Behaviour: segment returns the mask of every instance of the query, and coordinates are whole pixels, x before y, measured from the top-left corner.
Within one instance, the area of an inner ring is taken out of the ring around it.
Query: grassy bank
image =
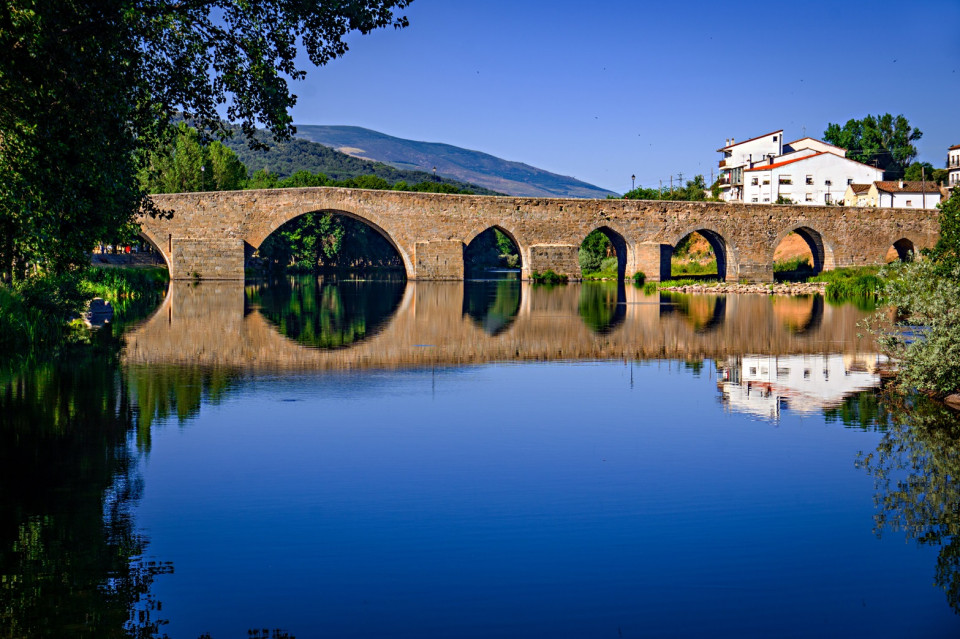
[[[879,275],[880,266],[865,266],[863,267],[846,267],[823,272],[807,280],[814,282],[826,282],[825,297],[829,302],[839,302],[850,301],[862,307],[873,307],[880,301],[881,292],[883,288],[883,281]]]
[[[163,268],[101,268],[93,267],[83,271],[60,276],[33,277],[11,286],[0,286],[0,360],[11,360],[52,353],[64,346],[88,341],[89,332],[78,319],[92,298],[101,297],[113,305],[115,313],[114,322],[121,321],[130,316],[143,313],[159,301],[168,280],[167,270]]]

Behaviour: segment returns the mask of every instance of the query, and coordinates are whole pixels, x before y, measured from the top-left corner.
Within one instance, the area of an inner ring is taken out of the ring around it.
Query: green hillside
[[[350,156],[318,143],[299,138],[277,143],[265,132],[258,132],[258,140],[270,146],[267,151],[252,150],[242,136],[238,135],[223,142],[233,150],[251,173],[264,169],[282,178],[287,177],[298,171],[304,170],[314,173],[322,173],[334,180],[342,180],[369,175],[380,177],[392,184],[401,181],[413,184],[435,180],[433,172],[398,168],[382,163]],[[437,175],[436,180],[481,195],[495,195],[500,193],[491,189]]]
[[[491,155],[446,144],[422,142],[398,138],[360,127],[341,126],[297,125],[298,137],[337,149],[356,157],[384,163],[401,169],[431,171],[435,167],[439,175],[516,196],[549,197],[604,198],[612,192],[572,178],[556,174],[518,162],[507,161]]]

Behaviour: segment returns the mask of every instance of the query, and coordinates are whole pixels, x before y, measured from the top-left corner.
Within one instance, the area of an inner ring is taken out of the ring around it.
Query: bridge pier
[[[636,253],[637,257],[637,270],[642,271],[647,281],[663,281],[671,278],[671,259],[673,250],[672,246],[655,242],[644,242],[637,245]]]
[[[407,274],[408,279],[427,280],[464,280],[464,243],[460,240],[433,240],[415,243],[415,273]]]
[[[563,244],[540,244],[530,246],[529,253],[529,273],[525,272],[523,277],[527,277],[534,272],[543,273],[550,269],[560,275],[565,275],[572,280],[579,280],[582,276],[579,263],[579,246]]]
[[[211,280],[244,280],[245,242],[240,239],[210,239],[171,237],[169,241],[169,263],[170,278],[180,280],[200,279]]]

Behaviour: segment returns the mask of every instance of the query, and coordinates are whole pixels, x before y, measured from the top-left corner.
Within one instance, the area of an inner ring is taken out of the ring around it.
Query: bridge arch
[[[780,232],[769,249],[768,262],[771,266],[775,262],[774,255],[781,242],[791,233],[795,233],[804,240],[811,252],[813,259],[812,267],[814,274],[836,268],[836,261],[834,253],[834,242],[828,240],[823,233],[805,224],[793,224]]]
[[[712,227],[696,225],[687,228],[680,233],[673,236],[669,241],[670,250],[668,259],[672,258],[673,249],[685,238],[693,233],[697,233],[704,237],[710,245],[717,259],[717,276],[720,281],[725,281],[728,276],[728,266],[739,262],[738,251],[734,245],[727,239],[728,235]]]
[[[899,260],[903,262],[911,261],[916,255],[916,246],[914,242],[906,237],[901,237],[892,243],[884,252],[883,258],[881,263],[885,262],[887,263]]]
[[[152,245],[155,250],[160,254],[168,271],[172,276],[173,272],[171,266],[171,257],[169,253],[169,244],[161,242],[148,230],[141,225],[138,235]]]
[[[528,259],[525,255],[525,248],[517,238],[516,234],[504,226],[499,224],[494,224],[490,225],[478,225],[472,228],[465,236],[463,242],[465,252],[481,234],[491,230],[498,231],[507,237],[513,244],[517,251],[519,258],[519,262],[516,266],[523,272],[527,267]]]
[[[621,230],[616,228],[612,225],[605,224],[597,227],[591,230],[583,236],[577,246],[579,248],[590,234],[597,231],[603,234],[609,241],[612,246],[618,262],[617,271],[617,281],[625,281],[628,264],[633,264],[633,256],[631,255],[630,246],[625,237],[625,233]]]
[[[304,215],[311,213],[330,213],[343,216],[360,222],[371,228],[384,238],[400,257],[407,279],[413,279],[415,272],[411,258],[401,245],[395,240],[394,234],[385,229],[375,215],[366,212],[362,214],[341,208],[326,206],[318,207],[303,207],[295,211],[283,213],[274,217],[258,231],[256,235],[246,240],[253,249],[258,249],[267,238],[278,230],[284,225]]]

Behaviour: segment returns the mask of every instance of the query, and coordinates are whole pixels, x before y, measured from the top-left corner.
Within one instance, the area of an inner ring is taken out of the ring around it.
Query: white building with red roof
[[[816,205],[843,203],[847,185],[855,183],[870,183],[882,179],[882,170],[846,158],[846,150],[814,138],[806,137],[790,142],[783,142],[783,131],[779,130],[739,143],[729,139],[726,146],[717,150],[724,154],[720,164],[720,182],[722,197],[725,201],[771,204],[788,200],[798,204]]]
[[[789,154],[781,158],[774,158],[766,163],[760,163],[744,170],[743,201],[747,203],[772,203],[789,201],[793,203],[810,205],[843,204],[848,185],[856,183],[870,183],[882,179],[883,173],[881,169],[860,163],[834,153],[825,151],[814,152],[807,154],[797,155]]]

